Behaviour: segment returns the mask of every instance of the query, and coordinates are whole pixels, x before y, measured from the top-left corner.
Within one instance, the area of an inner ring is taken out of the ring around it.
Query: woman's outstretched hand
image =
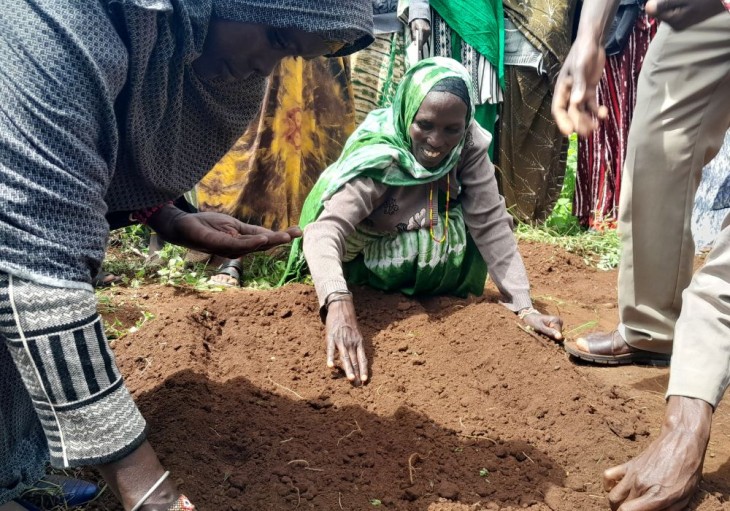
[[[368,378],[368,363],[363,344],[363,339],[357,325],[356,315],[353,300],[349,298],[332,302],[328,307],[326,326],[327,367],[333,368],[337,365],[335,359],[335,352],[339,352],[339,365],[346,375],[347,379],[355,385],[364,384]]]
[[[523,321],[527,326],[531,328],[536,332],[544,335],[554,340],[559,341],[563,339],[562,332],[563,322],[559,317],[555,316],[542,314],[538,312],[535,312],[524,316]]]
[[[148,223],[165,241],[182,246],[229,258],[236,258],[251,252],[266,250],[291,241],[295,238],[301,236],[301,230],[296,227],[279,232],[243,223],[232,217],[221,213],[207,212],[191,214],[182,211],[171,205],[167,205],[149,219]]]

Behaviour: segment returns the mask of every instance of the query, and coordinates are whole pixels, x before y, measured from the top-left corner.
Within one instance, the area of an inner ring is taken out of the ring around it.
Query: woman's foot
[[[234,259],[230,260],[225,260],[217,269],[215,274],[210,279],[210,284],[219,285],[227,287],[235,287],[240,286],[242,271],[242,261],[239,259]]]

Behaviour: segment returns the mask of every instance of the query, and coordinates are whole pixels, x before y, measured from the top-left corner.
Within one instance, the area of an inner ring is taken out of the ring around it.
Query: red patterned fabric
[[[169,204],[173,204],[173,201],[167,201],[167,202],[148,208],[136,211],[131,214],[130,217],[132,221],[135,221],[146,225],[149,219],[156,213],[164,207]]]
[[[632,34],[626,46],[619,55],[608,57],[602,78],[597,89],[598,102],[609,109],[608,117],[590,137],[579,139],[579,150],[574,203],[574,213],[583,225],[598,229],[615,227],[618,214],[619,195],[628,134],[636,100],[636,93],[638,78],[649,43],[656,33],[656,21],[643,14],[639,18]]]
[[[184,495],[180,495],[178,499],[168,511],[195,511],[195,507]]]

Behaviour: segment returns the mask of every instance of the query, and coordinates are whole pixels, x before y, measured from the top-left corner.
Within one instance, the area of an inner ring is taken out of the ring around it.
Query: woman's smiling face
[[[461,98],[448,92],[432,91],[425,97],[409,128],[409,132],[411,140],[411,151],[418,162],[424,167],[429,169],[438,167],[442,162],[458,144],[463,137],[466,129],[467,106]]]

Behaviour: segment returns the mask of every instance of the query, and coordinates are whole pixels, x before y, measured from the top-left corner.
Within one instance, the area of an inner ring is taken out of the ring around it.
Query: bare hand
[[[683,30],[705,20],[726,10],[720,0],[649,0],[646,6],[646,11],[649,15],[669,24],[673,29],[678,31]]]
[[[587,136],[598,128],[598,121],[606,118],[608,114],[607,108],[597,104],[596,89],[602,75],[605,63],[605,50],[599,41],[587,37],[577,40],[571,49],[558,77],[556,84],[552,102],[552,113],[559,129],[565,136],[575,132],[580,136]]]
[[[556,316],[546,315],[538,313],[535,313],[524,316],[523,321],[527,326],[531,328],[536,332],[547,336],[555,340],[563,340],[562,329],[563,324],[562,319]]]
[[[347,378],[356,386],[368,380],[368,363],[363,344],[363,338],[358,329],[354,305],[351,298],[331,303],[328,308],[326,323],[327,367],[335,368],[335,351],[339,352],[339,363]]]
[[[700,480],[705,452],[709,440],[712,415],[712,408],[707,402],[697,399],[675,396],[671,396],[668,403],[665,420],[658,438],[640,455],[625,464],[605,470],[603,477],[605,490],[610,490],[608,499],[612,509],[622,511],[677,511],[685,509]]]
[[[167,242],[229,258],[236,258],[251,252],[266,250],[281,244],[290,242],[294,238],[301,236],[301,230],[296,226],[285,231],[279,232],[243,223],[225,214],[211,212],[188,214],[169,204],[150,218],[148,224]]]
[[[420,41],[420,45],[418,49],[422,52],[424,46],[428,41],[431,33],[431,29],[430,22],[424,19],[415,19],[410,23],[411,37],[413,41]]]

